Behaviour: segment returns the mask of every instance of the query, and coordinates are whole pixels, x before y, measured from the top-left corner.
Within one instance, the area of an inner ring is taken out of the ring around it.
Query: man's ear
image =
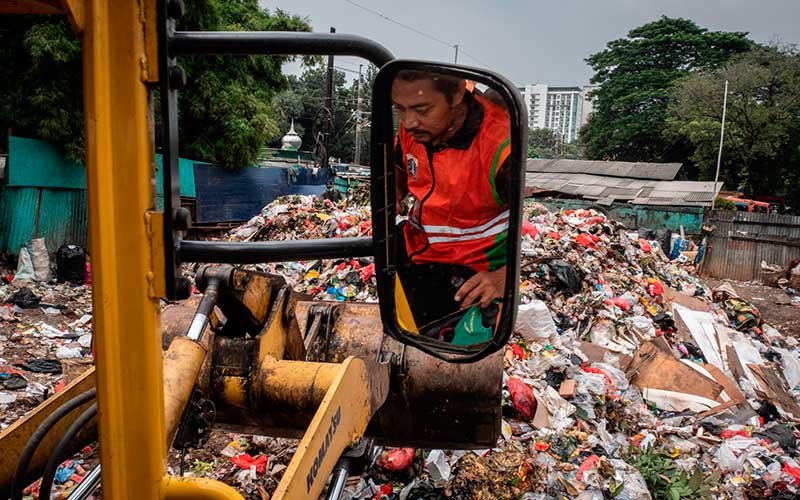
[[[458,89],[453,97],[453,101],[452,106],[455,107],[461,104],[463,101],[466,90],[466,80],[462,79],[459,81],[459,85]]]

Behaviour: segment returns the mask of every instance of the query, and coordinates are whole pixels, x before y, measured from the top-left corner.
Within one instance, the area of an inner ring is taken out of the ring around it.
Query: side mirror
[[[510,336],[516,316],[527,127],[526,106],[513,83],[488,70],[419,61],[395,60],[382,67],[374,82],[372,109],[372,210],[378,290],[383,323],[388,333],[398,341],[450,362],[474,362],[500,349]]]

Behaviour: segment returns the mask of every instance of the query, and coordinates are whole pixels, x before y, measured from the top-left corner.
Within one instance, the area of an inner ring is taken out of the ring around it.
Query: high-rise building
[[[592,87],[552,87],[542,84],[530,84],[519,88],[528,107],[529,119],[529,128],[546,128],[552,130],[561,137],[564,142],[573,142],[577,140],[578,130],[588,119],[592,106],[589,96]]]

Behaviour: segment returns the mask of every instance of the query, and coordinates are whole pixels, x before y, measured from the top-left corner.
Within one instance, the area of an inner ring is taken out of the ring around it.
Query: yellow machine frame
[[[223,483],[205,479],[165,476],[167,432],[172,432],[187,395],[171,392],[165,417],[164,366],[158,302],[164,294],[162,214],[155,211],[154,180],[155,174],[152,109],[147,84],[158,82],[156,0],[0,0],[0,13],[67,14],[74,31],[82,37],[89,236],[89,249],[93,262],[92,280],[100,454],[104,497],[114,500],[170,499],[243,499],[239,493]],[[315,379],[320,364],[272,360],[290,376],[280,382],[289,390],[307,388],[314,382],[325,391],[321,404],[272,498],[317,498],[342,451],[362,436],[376,407],[375,398],[363,360],[349,358],[342,363],[326,365],[324,381]],[[185,348],[187,358],[192,358],[192,348]],[[167,384],[176,383],[171,372]]]

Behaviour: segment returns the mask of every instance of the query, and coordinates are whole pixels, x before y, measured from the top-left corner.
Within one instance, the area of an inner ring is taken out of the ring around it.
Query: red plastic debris
[[[527,221],[523,221],[522,228],[522,235],[528,235],[532,238],[535,238],[538,234],[538,230],[536,226]]]
[[[519,379],[513,377],[508,380],[507,385],[514,407],[519,415],[526,420],[531,420],[534,416],[538,404],[531,388]]]
[[[649,253],[653,250],[650,244],[644,239],[640,238],[639,241],[639,245],[640,249],[644,252]]]
[[[549,232],[546,234],[547,238],[553,239],[557,241],[560,240],[561,237],[559,233],[555,232]]]
[[[393,490],[391,484],[387,483],[387,484],[382,485],[377,493],[373,496],[373,500],[377,500],[383,497],[384,496],[388,496],[392,494]]]
[[[261,454],[253,458],[249,453],[243,453],[232,457],[230,461],[240,468],[248,471],[251,467],[255,467],[256,474],[263,474],[266,472],[266,468],[268,461],[268,456]]]
[[[647,288],[650,295],[654,297],[662,295],[664,291],[663,285],[658,281],[653,282],[648,284]]]
[[[793,482],[800,485],[800,468],[793,467],[787,463],[785,463],[781,471],[793,477]]]
[[[549,448],[549,443],[547,443],[538,441],[534,443],[534,448],[536,451],[543,452],[547,451]]]
[[[611,303],[626,312],[630,310],[631,306],[626,300],[620,297],[616,297],[610,300]]]
[[[585,248],[594,248],[595,244],[599,239],[595,236],[590,234],[582,233],[577,236],[575,240],[577,244]]]
[[[719,437],[722,439],[728,439],[737,436],[748,438],[751,437],[751,433],[743,429],[739,430],[735,430],[727,429],[721,433]]]
[[[584,475],[588,470],[597,465],[599,458],[598,456],[593,454],[586,459],[580,466],[576,474],[576,480],[582,481]]]
[[[359,271],[362,281],[367,282],[371,277],[375,275],[375,263],[370,263]]]
[[[378,466],[386,470],[393,471],[400,471],[408,468],[413,464],[414,454],[414,448],[396,448],[386,451],[384,451],[377,463]]]
[[[527,354],[523,348],[517,344],[511,344],[512,353],[516,359],[521,360],[528,358]]]

